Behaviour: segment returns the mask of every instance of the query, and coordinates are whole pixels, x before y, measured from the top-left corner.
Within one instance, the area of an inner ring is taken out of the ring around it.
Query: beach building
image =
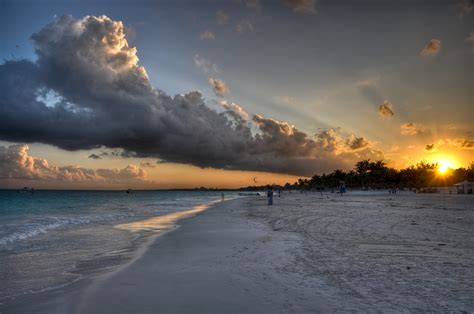
[[[455,184],[453,185],[455,186],[457,190],[457,194],[473,194],[473,192],[474,182],[463,181]]]

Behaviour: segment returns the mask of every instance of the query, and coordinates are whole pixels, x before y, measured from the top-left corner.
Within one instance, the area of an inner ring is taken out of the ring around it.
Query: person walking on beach
[[[346,190],[345,182],[344,181],[340,181],[339,191],[342,197],[344,195],[342,194],[346,192]]]
[[[270,186],[267,192],[268,204],[269,205],[273,205],[273,188],[271,187]]]

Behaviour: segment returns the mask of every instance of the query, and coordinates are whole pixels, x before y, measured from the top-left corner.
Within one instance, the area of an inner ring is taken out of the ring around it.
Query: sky
[[[473,1],[372,1],[253,0],[137,1],[3,1],[0,5],[0,189],[21,187],[94,189],[219,187],[225,188],[290,182],[337,169],[349,170],[361,159],[384,160],[390,167],[403,168],[422,161],[447,163],[451,167],[467,167],[474,159],[474,100],[473,96],[474,18]]]

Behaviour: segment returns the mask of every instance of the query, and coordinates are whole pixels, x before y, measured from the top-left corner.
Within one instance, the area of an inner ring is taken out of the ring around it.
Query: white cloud
[[[223,25],[228,23],[229,19],[229,16],[222,11],[220,10],[216,12],[216,20],[217,24]]]
[[[199,34],[199,38],[202,40],[215,40],[215,35],[212,31],[208,30],[205,31]]]
[[[294,104],[295,100],[295,99],[289,96],[288,96],[282,95],[284,96],[277,96],[273,97],[273,100],[277,103],[281,104],[290,105]]]
[[[231,92],[230,91],[230,90],[224,81],[218,79],[210,78],[208,80],[209,85],[213,88],[214,92],[219,96],[223,96]]]
[[[209,72],[215,73],[219,73],[219,70],[216,64],[215,64],[203,57],[197,54],[195,54],[193,58],[194,65],[199,68],[205,73],[211,73]]]
[[[244,120],[249,120],[249,113],[245,111],[241,105],[234,103],[229,103],[226,101],[222,101],[221,104],[224,108],[231,111],[235,113],[241,118]]]
[[[95,170],[72,165],[60,167],[51,164],[45,159],[34,157],[28,154],[29,149],[28,145],[21,145],[0,146],[0,180],[18,179],[75,182],[110,183],[142,183],[151,182],[146,180],[146,174],[143,169],[135,165],[129,165],[122,169],[99,169]]]
[[[254,30],[254,27],[252,23],[247,19],[242,19],[236,26],[236,31],[240,34],[242,34],[255,31]]]
[[[441,41],[437,39],[431,39],[425,46],[422,50],[421,49],[420,55],[424,57],[430,56],[434,56],[438,54],[441,48]]]

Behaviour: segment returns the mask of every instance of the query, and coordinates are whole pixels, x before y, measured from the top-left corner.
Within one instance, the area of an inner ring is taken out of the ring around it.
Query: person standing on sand
[[[221,201],[224,201],[225,199],[224,193],[222,191],[221,196]]]
[[[270,186],[267,192],[268,204],[269,205],[273,205],[273,188],[271,187]]]
[[[340,181],[339,191],[342,197],[344,195],[342,194],[346,192],[345,182],[344,181]]]

